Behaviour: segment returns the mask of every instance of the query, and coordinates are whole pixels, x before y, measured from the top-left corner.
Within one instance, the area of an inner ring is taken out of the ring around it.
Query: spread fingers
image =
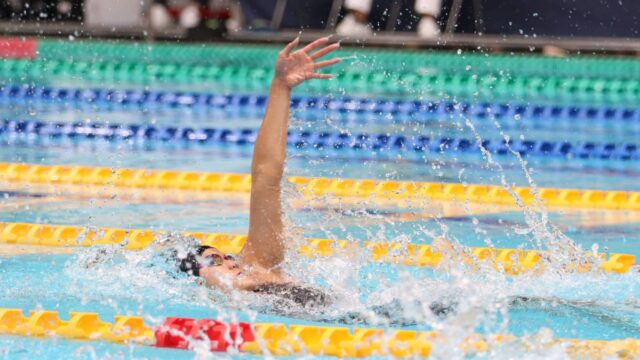
[[[315,63],[314,66],[315,69],[319,69],[327,67],[340,62],[341,60],[341,58],[333,58],[335,59],[326,60]]]
[[[314,60],[316,60],[334,51],[340,47],[340,43],[334,43],[319,50],[310,56]]]
[[[312,42],[301,49],[301,51],[308,54],[310,52],[322,46],[328,42],[329,41],[329,37],[323,37]]]
[[[332,75],[330,74],[314,73],[310,75],[310,78],[315,79],[328,79],[332,78]]]
[[[299,43],[299,37],[298,37],[292,41],[285,46],[281,52],[282,53],[287,56],[291,53],[291,52]]]

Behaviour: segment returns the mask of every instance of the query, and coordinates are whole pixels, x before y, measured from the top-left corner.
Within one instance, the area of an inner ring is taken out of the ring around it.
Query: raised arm
[[[339,44],[328,45],[329,37],[316,40],[300,50],[293,51],[298,44],[298,38],[291,42],[279,53],[275,66],[275,75],[272,81],[265,115],[255,144],[252,163],[252,183],[250,205],[250,221],[248,239],[240,255],[243,263],[247,265],[257,265],[271,270],[283,261],[285,252],[282,216],[281,195],[281,183],[286,155],[286,149],[291,88],[309,79],[329,79],[332,75],[317,73],[317,70],[340,62],[339,58],[321,61],[316,60],[338,48]]]

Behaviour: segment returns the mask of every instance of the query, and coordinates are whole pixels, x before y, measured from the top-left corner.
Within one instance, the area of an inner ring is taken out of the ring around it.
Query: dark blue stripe
[[[296,109],[315,109],[357,114],[362,113],[426,116],[458,114],[477,117],[544,119],[580,119],[640,121],[640,108],[604,107],[549,105],[529,105],[490,103],[468,104],[442,101],[390,100],[359,98],[306,97],[294,97],[291,106]],[[143,106],[151,108],[158,107],[168,107],[173,108],[184,107],[243,108],[263,108],[268,97],[261,95],[218,95],[206,93],[162,91],[100,89],[83,89],[27,86],[23,85],[5,85],[0,88],[0,99],[39,101],[45,100],[59,102],[90,103],[100,103]]]
[[[113,125],[90,123],[51,123],[30,120],[26,121],[6,120],[0,123],[0,132],[10,135],[23,134],[53,137],[82,138],[98,138],[111,140],[128,139],[159,141],[184,141],[204,143],[225,143],[248,144],[256,143],[257,129],[236,129],[214,128],[196,129],[188,127],[161,127],[146,125]],[[476,140],[461,138],[415,136],[409,137],[401,135],[381,134],[359,134],[301,131],[290,131],[287,139],[288,145],[301,149],[356,149],[378,151],[431,152],[471,152],[480,150]],[[582,142],[577,143],[544,141],[520,140],[509,142],[484,140],[481,145],[493,154],[510,154],[510,149],[524,155],[631,160],[640,159],[640,152],[637,144],[625,144]]]

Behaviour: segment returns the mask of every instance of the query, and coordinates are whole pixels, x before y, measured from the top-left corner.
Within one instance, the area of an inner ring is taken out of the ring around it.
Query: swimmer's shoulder
[[[264,283],[257,286],[253,291],[255,293],[271,295],[287,300],[304,307],[310,307],[327,306],[334,302],[334,297],[326,290],[311,286],[298,284],[291,282],[286,282],[282,283]]]

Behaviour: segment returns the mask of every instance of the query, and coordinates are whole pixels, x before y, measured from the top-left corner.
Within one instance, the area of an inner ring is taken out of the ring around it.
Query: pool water
[[[104,249],[76,249],[57,254],[47,253],[8,254],[0,249],[0,306],[5,308],[38,309],[98,312],[105,321],[117,314],[143,315],[151,325],[171,316],[295,324],[331,324],[438,330],[460,340],[471,332],[529,335],[550,330],[556,337],[605,340],[640,337],[640,277],[634,271],[624,275],[576,274],[549,271],[540,276],[507,276],[493,271],[469,272],[455,266],[449,271],[368,262],[355,256],[307,260],[291,254],[287,268],[305,281],[333,288],[338,302],[325,309],[282,309],[249,293],[230,297],[205,289],[177,273],[160,251],[127,252],[115,246]],[[465,204],[436,201],[410,208],[391,203],[303,201],[287,190],[287,224],[303,231],[304,237],[426,243],[441,235],[465,246],[489,246],[532,249],[540,247],[540,234],[554,236],[553,241],[574,242],[581,250],[626,253],[640,256],[640,215],[634,212],[562,208],[550,208],[541,214],[511,206]],[[592,159],[527,156],[525,165],[513,154],[484,157],[479,153],[296,149],[290,147],[286,173],[291,175],[493,184],[529,185],[529,173],[537,186],[640,191],[638,160]],[[102,196],[61,188],[5,185],[0,196],[0,221],[185,231],[245,233],[248,225],[248,197],[244,195],[217,196],[163,194],[133,196]],[[73,139],[1,134],[0,162],[18,162],[249,173],[253,146],[237,144],[200,144],[172,141]],[[387,116],[360,118],[316,110],[312,112],[294,111],[291,122],[292,130],[335,131],[461,137],[500,140],[506,138],[556,141],[637,143],[640,122],[624,122],[470,118],[397,119]],[[136,107],[27,104],[17,101],[3,103],[2,118],[49,121],[170,126],[258,128],[261,111],[236,109],[227,111],[168,109],[140,109]],[[193,352],[105,343],[0,336],[0,356],[7,358],[59,358],[70,354],[78,358],[194,358]],[[442,319],[427,310],[430,303],[454,299],[458,312]],[[442,358],[461,356],[453,347],[439,354]],[[513,297],[526,297],[532,300],[513,304]],[[388,316],[374,315],[380,308],[388,310]],[[523,355],[509,351],[504,358]],[[566,238],[553,235],[559,230]]]

